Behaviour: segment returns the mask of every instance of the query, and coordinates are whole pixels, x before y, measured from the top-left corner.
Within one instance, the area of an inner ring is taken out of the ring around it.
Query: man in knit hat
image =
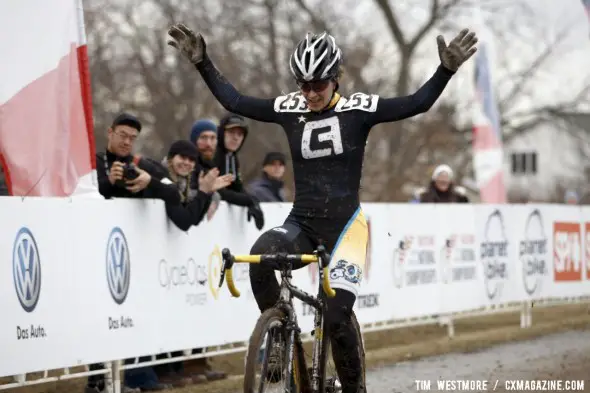
[[[201,168],[206,171],[214,167],[213,161],[216,151],[218,141],[217,132],[217,126],[213,121],[206,119],[199,119],[192,125],[190,136],[190,141],[195,144],[199,153],[199,158],[198,163]]]

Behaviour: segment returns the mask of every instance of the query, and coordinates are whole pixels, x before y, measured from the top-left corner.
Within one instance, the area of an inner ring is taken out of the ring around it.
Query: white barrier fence
[[[4,262],[0,269],[0,342],[4,353],[0,358],[0,376],[18,376],[26,373],[98,363],[193,348],[246,342],[260,313],[250,291],[248,265],[235,265],[234,274],[241,298],[232,298],[226,288],[217,289],[222,248],[229,247],[233,253],[247,253],[261,232],[247,222],[244,208],[222,205],[211,221],[205,221],[186,233],[177,229],[166,217],[161,201],[43,199],[0,198],[0,254]],[[370,230],[370,248],[355,312],[365,327],[394,320],[449,315],[494,306],[590,296],[590,208],[552,205],[428,205],[363,203]],[[264,204],[266,230],[281,224],[288,214],[291,204]],[[315,293],[318,282],[315,265],[294,272],[294,283],[304,290]],[[309,309],[296,301],[302,331],[311,331],[313,319]]]

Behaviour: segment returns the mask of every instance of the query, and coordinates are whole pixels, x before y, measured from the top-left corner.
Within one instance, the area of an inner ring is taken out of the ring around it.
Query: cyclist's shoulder
[[[347,96],[341,96],[336,105],[334,109],[335,112],[360,111],[365,112],[376,112],[380,96],[379,95],[362,92],[355,92]]]
[[[306,113],[310,111],[308,107],[304,95],[299,91],[295,91],[289,93],[283,94],[279,96],[274,99],[274,111],[278,113]]]

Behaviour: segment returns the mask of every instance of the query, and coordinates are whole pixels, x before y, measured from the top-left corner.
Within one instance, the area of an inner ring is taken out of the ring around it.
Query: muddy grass
[[[533,308],[533,327],[525,329],[520,329],[520,317],[518,312],[498,314],[487,316],[455,320],[455,338],[447,338],[447,327],[437,325],[421,326],[369,333],[365,335],[366,360],[368,368],[400,361],[452,352],[467,352],[479,350],[499,343],[536,337],[549,333],[563,331],[570,329],[585,329],[590,327],[590,317],[587,304],[553,307]],[[242,382],[240,375],[243,371],[244,361],[244,353],[215,357],[210,361],[214,368],[224,370],[232,376],[228,379],[211,383],[170,390],[169,393],[221,393],[234,392],[240,389]],[[12,393],[82,393],[84,386],[84,379],[75,379],[6,390]],[[34,374],[26,379],[35,379]],[[49,375],[60,375],[56,372]],[[306,344],[308,352],[310,344]]]

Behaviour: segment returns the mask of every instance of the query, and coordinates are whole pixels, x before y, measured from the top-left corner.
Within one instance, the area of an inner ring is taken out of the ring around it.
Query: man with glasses
[[[162,183],[157,176],[153,176],[154,172],[158,170],[153,163],[138,156],[132,155],[133,146],[141,130],[141,122],[134,116],[126,113],[122,113],[116,117],[108,131],[107,136],[108,141],[106,151],[102,153],[97,153],[97,174],[99,185],[99,192],[107,199],[115,197],[124,198],[155,198],[174,203],[180,203],[180,198],[174,186]]]

